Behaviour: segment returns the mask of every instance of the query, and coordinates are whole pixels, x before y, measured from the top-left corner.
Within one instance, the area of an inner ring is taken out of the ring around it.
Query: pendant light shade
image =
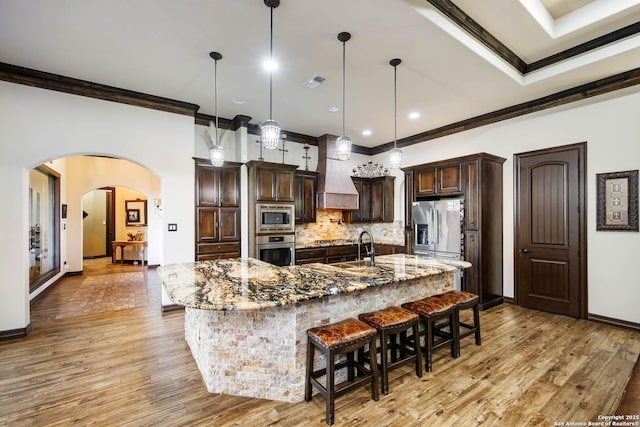
[[[273,69],[270,69],[269,86],[269,120],[264,121],[260,126],[261,132],[261,141],[265,149],[273,150],[277,149],[280,141],[281,129],[279,125],[272,117],[273,93],[272,85],[273,79]],[[280,2],[279,0],[264,0],[265,5],[270,8],[270,63],[273,64],[273,9],[279,6]]]
[[[213,144],[209,151],[210,160],[212,165],[216,167],[221,167],[224,163],[224,157],[225,151],[223,146],[219,144],[218,136],[219,132],[218,119],[218,100],[217,87],[218,89],[217,80],[217,64],[218,60],[222,59],[222,55],[218,52],[211,52],[210,56],[214,61],[215,65],[214,70],[214,88],[215,110],[215,123],[213,127],[214,129]]]
[[[401,62],[401,60],[397,58],[390,60],[390,64],[394,69],[394,148],[390,151],[388,163],[390,168],[396,169],[401,167],[402,161],[402,151],[397,148],[397,140],[396,142],[397,134],[397,67]]]
[[[339,160],[349,160],[351,151],[352,142],[351,138],[346,135],[345,128],[345,73],[345,57],[346,59],[345,51],[346,42],[351,39],[351,34],[347,32],[340,32],[337,37],[339,41],[343,43],[342,80],[342,135],[336,140],[337,156]]]

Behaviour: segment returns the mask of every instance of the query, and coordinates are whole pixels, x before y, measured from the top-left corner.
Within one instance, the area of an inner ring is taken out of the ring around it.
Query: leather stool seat
[[[373,400],[379,400],[378,387],[379,378],[375,346],[377,334],[376,329],[358,320],[350,318],[339,322],[309,329],[306,334],[308,338],[305,389],[305,400],[310,401],[312,397],[312,387],[316,387],[326,400],[326,423],[330,425],[334,424],[334,406],[335,398],[364,384],[371,383],[371,391]],[[361,360],[357,362],[354,355],[357,350],[362,348],[369,344],[369,358],[371,362],[368,369]],[[326,368],[314,370],[314,359],[316,348],[324,354],[326,362]],[[335,372],[343,368],[347,368],[347,380],[335,385]],[[336,364],[336,356],[345,354],[347,359]],[[325,375],[325,385],[321,384],[317,379]]]
[[[456,344],[456,354],[460,356],[460,340],[465,337],[471,335],[475,335],[475,341],[476,345],[481,345],[481,338],[479,312],[479,296],[475,294],[463,291],[453,290],[436,296],[444,301],[455,304],[455,324],[457,324],[458,332],[457,334],[458,340]],[[469,309],[473,309],[473,324],[460,321],[460,312]],[[446,323],[435,326],[439,328],[447,327]]]
[[[448,333],[443,330],[435,327],[435,322],[446,318],[449,324],[454,325],[455,321],[454,315],[455,309],[455,304],[436,297],[428,297],[423,299],[402,304],[402,308],[412,311],[418,314],[424,325],[425,345],[424,343],[425,363],[426,372],[431,372],[432,368],[432,351],[447,345],[450,345],[452,357],[457,357],[456,349],[457,335],[458,328],[452,327]],[[435,340],[436,336],[441,338],[436,344]]]
[[[381,310],[360,314],[359,319],[377,329],[380,343],[377,350],[380,354],[380,370],[382,375],[381,388],[383,394],[388,394],[389,388],[389,371],[406,364],[414,362],[416,366],[416,373],[417,377],[422,377],[422,365],[419,336],[419,315],[411,311],[398,307],[392,306]],[[407,331],[411,329],[412,333],[411,337],[407,337]],[[364,349],[360,349],[360,354],[364,356]],[[391,355],[391,361],[389,361],[388,351]],[[399,343],[397,339],[399,334]]]

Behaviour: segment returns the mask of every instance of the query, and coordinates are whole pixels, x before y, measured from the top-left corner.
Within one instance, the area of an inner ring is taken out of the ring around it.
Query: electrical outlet
[[[168,226],[168,230],[169,232],[173,232],[177,231],[178,227],[176,223],[169,223]]]

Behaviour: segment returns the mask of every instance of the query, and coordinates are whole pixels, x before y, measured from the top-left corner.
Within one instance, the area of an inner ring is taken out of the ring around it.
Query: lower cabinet
[[[405,253],[405,247],[400,245],[380,244],[375,243],[374,246],[376,255],[387,255],[392,254]]]
[[[322,263],[336,263],[341,262],[354,261],[357,259],[358,247],[357,245],[340,245],[338,246],[304,248],[296,249],[296,264],[299,265],[315,262]],[[363,257],[367,256],[367,248],[370,246],[362,244],[362,255]]]
[[[317,263],[326,263],[326,248],[314,247],[316,248],[306,248],[296,249],[295,256],[295,260],[297,265],[319,262]]]

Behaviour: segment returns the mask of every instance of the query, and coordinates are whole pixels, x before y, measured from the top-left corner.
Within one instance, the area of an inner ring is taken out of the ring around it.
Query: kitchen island
[[[462,261],[438,260],[402,254],[378,256],[373,268],[366,261],[331,264],[315,263],[297,266],[279,267],[250,258],[225,259],[163,266],[158,269],[168,295],[175,303],[185,306],[185,337],[209,392],[220,393],[291,402],[303,401],[305,367],[306,329],[334,322],[366,312],[406,302],[449,290],[452,286],[453,274],[457,269],[471,267],[469,263]]]

